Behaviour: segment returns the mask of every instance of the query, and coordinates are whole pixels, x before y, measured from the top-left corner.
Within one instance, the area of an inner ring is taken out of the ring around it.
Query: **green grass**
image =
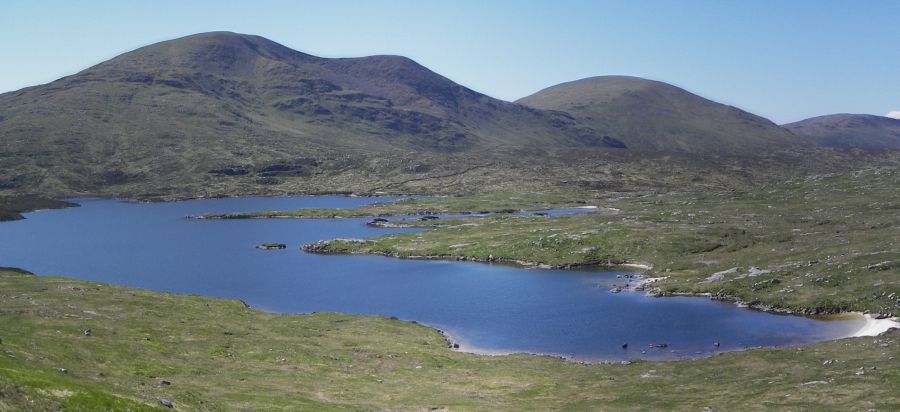
[[[178,410],[422,410],[439,407],[455,410],[698,410],[708,406],[720,410],[891,410],[900,408],[897,332],[881,338],[848,339],[795,349],[755,350],[684,362],[638,362],[628,365],[580,365],[537,356],[484,357],[450,351],[440,334],[427,327],[381,317],[332,314],[280,315],[252,311],[238,302],[150,292],[79,281],[1,271],[0,284],[0,410],[136,410],[159,407],[156,397],[172,400]],[[358,244],[330,243],[331,251],[522,260],[553,265],[636,262],[653,264],[647,276],[669,276],[655,285],[663,293],[712,293],[795,311],[863,310],[898,313],[898,157],[834,152],[794,164],[796,156],[763,155],[757,158],[708,157],[593,151],[577,154],[555,151],[478,166],[486,159],[420,156],[322,162],[323,173],[305,177],[283,177],[280,184],[263,187],[231,177],[205,178],[160,189],[142,181],[111,187],[99,194],[159,198],[208,195],[284,194],[323,191],[451,194],[357,209],[296,211],[293,217],[365,216],[539,209],[588,205],[617,208],[620,212],[560,217],[520,217],[509,215],[407,223],[435,229],[419,233],[386,236]],[[736,267],[734,272],[707,283],[710,275]],[[410,161],[431,166],[425,171],[409,170]],[[751,266],[772,272],[749,277]]]
[[[577,201],[621,210],[617,212],[555,217],[496,216],[407,223],[436,229],[424,232],[383,236],[363,242],[333,241],[313,245],[318,251],[329,253],[370,253],[401,257],[433,257],[530,262],[558,267],[597,264],[641,263],[653,265],[647,276],[667,278],[653,285],[662,293],[708,293],[740,299],[751,304],[805,313],[836,312],[854,310],[891,314],[900,313],[900,232],[900,193],[897,189],[900,168],[872,168],[839,174],[817,175],[735,191],[641,193],[628,196],[581,198]],[[477,198],[459,204],[473,204]],[[422,201],[440,203],[443,199]]]
[[[284,211],[238,212],[203,215],[199,218],[214,219],[284,218],[336,218],[414,215],[473,213],[508,213],[526,210],[542,210],[583,206],[592,195],[587,191],[581,190],[570,190],[539,193],[510,194],[506,193],[493,193],[476,196],[448,196],[421,198],[406,198],[392,202],[378,202],[354,208],[306,208]]]
[[[48,368],[34,368],[30,362],[18,360],[7,353],[6,356],[0,356],[0,411],[37,411],[60,410],[78,411],[121,410],[143,411],[156,409],[146,403],[115,394],[101,383],[89,381]]]
[[[880,337],[847,339],[807,347],[736,352],[695,361],[637,362],[627,365],[582,365],[553,358],[524,355],[489,357],[453,352],[438,332],[424,326],[382,317],[333,314],[279,315],[251,310],[236,301],[160,293],[55,277],[41,277],[3,269],[0,282],[0,410],[137,410],[158,406],[156,397],[171,400],[178,410],[423,410],[433,408],[456,410],[698,410],[708,406],[720,410],[891,410],[900,408],[899,332]]]

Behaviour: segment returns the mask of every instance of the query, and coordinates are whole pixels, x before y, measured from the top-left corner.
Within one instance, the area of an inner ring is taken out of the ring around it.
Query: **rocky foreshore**
[[[302,250],[310,253],[327,254],[370,254],[402,259],[439,260],[449,260],[485,263],[498,263],[513,264],[528,268],[551,269],[574,269],[595,266],[620,267],[632,267],[643,270],[651,270],[651,266],[645,264],[628,262],[590,262],[574,264],[554,265],[538,262],[533,262],[517,259],[489,256],[485,258],[457,255],[402,255],[396,252],[361,252],[345,249],[335,249],[331,247],[334,241],[348,241],[356,243],[365,243],[365,239],[336,239],[320,241],[302,246]],[[708,297],[709,299],[723,301],[757,310],[775,313],[805,316],[825,316],[849,313],[847,308],[826,308],[808,307],[790,308],[771,305],[756,301],[747,302],[735,296],[730,295],[722,291],[714,293],[706,292],[672,292],[651,286],[655,283],[667,279],[667,277],[647,277],[634,273],[633,278],[636,282],[611,289],[613,293],[624,291],[638,291],[654,297],[681,296]],[[872,314],[874,318],[891,318],[897,315],[892,313]]]

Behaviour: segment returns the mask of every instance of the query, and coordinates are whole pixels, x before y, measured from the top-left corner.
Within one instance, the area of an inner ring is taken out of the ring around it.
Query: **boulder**
[[[173,408],[174,406],[172,402],[170,400],[158,397],[156,399],[161,406],[168,408]]]
[[[372,226],[382,226],[390,222],[386,219],[382,218],[374,218],[374,219],[367,223],[367,225]]]

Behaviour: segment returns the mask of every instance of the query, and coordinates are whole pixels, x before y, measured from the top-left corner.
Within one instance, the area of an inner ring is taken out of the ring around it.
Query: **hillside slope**
[[[819,146],[842,148],[885,149],[900,149],[900,120],[881,116],[858,114],[835,114],[811,118],[784,125],[785,128]]]
[[[627,76],[600,76],[564,83],[547,88],[516,102],[539,109],[563,111],[590,127],[625,143],[630,149],[702,153],[719,153],[746,154],[766,150],[804,145],[800,139],[766,119],[733,107],[714,102],[665,83]]]
[[[214,196],[223,179],[239,180],[251,186],[280,184],[280,179],[332,174],[371,167],[370,158],[384,158],[398,154],[487,152],[497,147],[607,147],[609,142],[563,113],[543,111],[494,99],[461,86],[404,57],[393,56],[329,59],[301,53],[260,37],[216,31],[185,37],[140,48],[51,83],[0,95],[0,188],[37,190],[55,194],[141,193],[148,190],[166,193],[187,185],[210,187]]]

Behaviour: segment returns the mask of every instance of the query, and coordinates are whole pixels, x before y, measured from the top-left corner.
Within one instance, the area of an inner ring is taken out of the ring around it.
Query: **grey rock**
[[[158,397],[156,397],[156,399],[161,406],[168,408],[174,408],[173,404],[170,400]]]

